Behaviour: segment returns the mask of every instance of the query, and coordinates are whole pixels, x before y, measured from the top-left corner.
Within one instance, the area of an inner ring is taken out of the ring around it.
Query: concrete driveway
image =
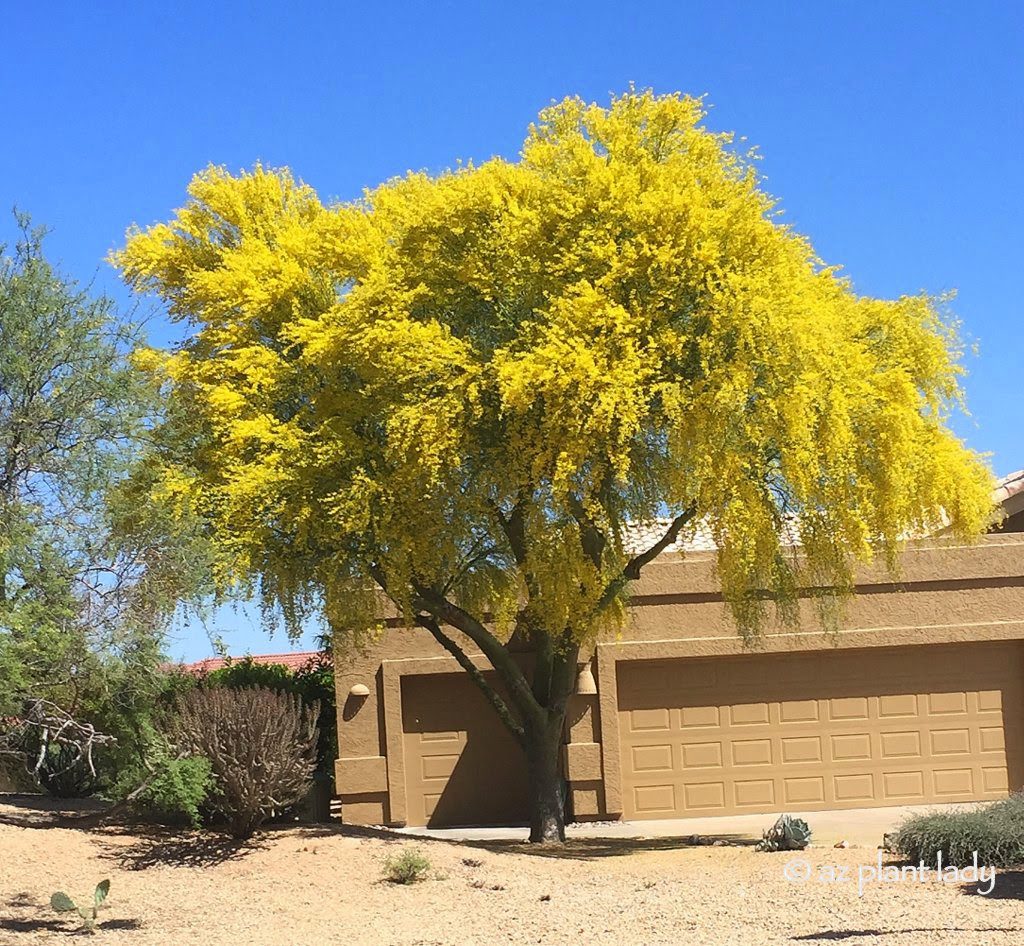
[[[567,836],[571,838],[661,838],[699,836],[741,842],[759,840],[764,830],[776,820],[778,814],[755,814],[751,815],[642,821],[590,822],[568,825]],[[812,846],[833,846],[844,839],[849,846],[875,848],[881,845],[884,834],[895,829],[897,825],[910,815],[932,811],[969,807],[962,805],[933,805],[929,806],[906,806],[789,813],[805,819],[812,828]],[[435,829],[420,827],[393,829],[402,834],[456,840],[528,840],[528,830],[523,827],[483,827]]]

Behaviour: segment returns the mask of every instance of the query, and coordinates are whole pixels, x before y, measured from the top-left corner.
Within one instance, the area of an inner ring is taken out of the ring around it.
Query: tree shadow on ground
[[[513,853],[545,858],[587,860],[715,846],[715,842],[720,842],[717,847],[742,846],[752,846],[757,842],[742,835],[722,835],[701,836],[696,842],[690,837],[662,837],[616,838],[600,837],[570,838],[563,844],[533,844],[518,840],[483,840],[458,842],[466,845],[491,851],[495,853]]]
[[[792,942],[828,943],[861,938],[871,941],[879,940],[885,937],[917,933],[925,933],[962,934],[956,940],[966,942],[968,934],[1024,932],[1022,928],[997,927],[993,928],[949,927],[914,927],[916,928],[865,929],[825,930],[791,937]]]
[[[757,840],[744,835],[726,834],[691,836],[626,838],[620,837],[571,837],[562,845],[535,845],[519,839],[476,839],[400,833],[387,828],[347,825],[334,822],[312,824],[283,821],[264,825],[257,840],[241,841],[213,833],[157,828],[123,816],[98,826],[82,828],[98,838],[124,836],[131,839],[129,843],[110,843],[100,856],[127,870],[140,870],[161,866],[208,867],[241,857],[266,847],[266,841],[284,832],[310,839],[338,836],[417,845],[437,842],[501,854],[518,854],[555,859],[588,860],[711,846],[716,842],[729,846],[753,846]],[[27,817],[42,819],[30,824],[18,821],[21,826],[39,828],[72,826],[54,821],[54,812],[90,810],[96,803],[91,800],[56,800],[40,795],[0,797],[0,803],[26,809]]]
[[[14,811],[0,811],[0,824],[17,827],[32,828],[69,827],[68,819],[78,816],[89,815],[109,807],[109,802],[94,798],[74,799],[63,799],[41,794],[0,794],[0,805]]]
[[[0,930],[15,933],[38,933],[45,932],[61,934],[69,936],[90,935],[88,930],[72,921],[56,919],[22,918],[0,918]],[[95,929],[99,931],[132,931],[141,929],[142,925],[138,919],[111,919],[97,922]]]
[[[75,799],[54,797],[42,794],[0,794],[0,825],[31,829],[44,829],[56,828],[85,830],[131,823],[130,813],[104,799],[93,797]]]
[[[16,814],[0,813],[0,823],[31,829],[68,828],[84,831],[99,841],[103,848],[98,856],[125,870],[142,870],[157,866],[211,867],[264,848],[267,844],[257,839],[239,841],[214,831],[197,832],[190,829],[157,826],[132,818],[127,812],[100,824],[77,825],[61,818],[105,808],[107,803],[93,799],[56,799],[43,795],[0,795],[0,805],[18,809]],[[288,823],[266,826],[263,837],[291,827]],[[125,838],[123,844],[114,839]]]
[[[151,829],[141,834],[136,829],[131,832],[133,842],[126,844],[107,844],[99,856],[114,863],[122,870],[143,870],[155,867],[175,867],[206,868],[244,857],[268,846],[260,839],[239,840],[221,835],[193,832],[155,831]]]
[[[518,839],[477,839],[401,833],[387,828],[335,824],[302,825],[297,830],[300,836],[320,838],[335,836],[376,839],[388,842],[418,845],[423,844],[441,843],[500,854],[510,853],[557,859],[587,860],[714,846],[715,841],[723,843],[718,846],[753,846],[758,841],[745,835],[727,834],[692,836],[625,838],[603,837],[571,837],[563,844],[534,844]]]
[[[982,890],[988,890],[988,882],[963,884],[960,888],[962,894],[973,896],[978,896],[988,900],[1024,900],[1024,867],[1015,869],[1001,869],[997,870],[994,886],[990,892],[982,893]]]

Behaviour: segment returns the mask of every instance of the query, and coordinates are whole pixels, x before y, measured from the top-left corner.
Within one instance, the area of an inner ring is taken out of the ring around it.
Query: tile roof
[[[628,554],[636,554],[652,546],[664,535],[671,523],[671,518],[658,518],[641,523],[632,523],[626,526],[623,537],[624,548]],[[688,535],[684,534],[679,540],[666,548],[664,553],[686,553],[715,551],[716,546],[707,525],[701,522]],[[1024,492],[1024,470],[1019,470],[999,479],[993,493],[993,500],[999,504],[1005,503],[1011,498]]]
[[[994,493],[994,499],[1000,503],[1004,503],[1014,496],[1024,491],[1024,469],[1014,472],[1003,478],[999,483]]]
[[[649,520],[645,522],[627,524],[623,533],[623,549],[629,554],[636,554],[649,548],[661,539],[673,521],[668,517]],[[686,529],[676,542],[667,547],[662,554],[671,553],[707,551],[714,551],[716,547],[714,540],[706,524],[701,522],[687,534]]]
[[[183,663],[177,666],[186,672],[199,674],[208,673],[222,668],[228,665],[250,659],[257,664],[272,665],[276,664],[284,666],[293,671],[298,671],[318,662],[324,656],[322,651],[303,651],[273,654],[262,654],[258,655],[246,654],[241,657],[212,657],[190,663]]]

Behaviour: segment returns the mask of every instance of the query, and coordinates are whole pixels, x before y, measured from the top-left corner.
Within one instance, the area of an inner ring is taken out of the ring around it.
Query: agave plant
[[[756,850],[772,852],[783,850],[801,850],[807,847],[811,839],[811,829],[805,820],[793,817],[787,814],[782,814],[772,827],[763,832],[762,840],[756,845]]]
[[[110,880],[106,879],[97,884],[94,892],[92,904],[87,906],[79,906],[63,891],[55,892],[51,897],[50,903],[53,910],[60,913],[77,912],[83,922],[83,928],[94,933],[99,909],[109,893],[110,885]]]

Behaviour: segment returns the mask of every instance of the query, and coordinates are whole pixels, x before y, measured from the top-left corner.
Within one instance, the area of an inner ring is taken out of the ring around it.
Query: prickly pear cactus
[[[83,923],[83,929],[94,933],[99,909],[109,893],[110,883],[109,879],[100,882],[95,888],[92,905],[86,906],[79,906],[63,891],[55,892],[51,897],[50,903],[53,910],[60,913],[71,912],[77,912]]]
[[[811,839],[811,829],[805,820],[785,814],[780,816],[772,827],[763,832],[762,840],[756,845],[756,850],[771,852],[783,850],[801,850],[807,847]]]

